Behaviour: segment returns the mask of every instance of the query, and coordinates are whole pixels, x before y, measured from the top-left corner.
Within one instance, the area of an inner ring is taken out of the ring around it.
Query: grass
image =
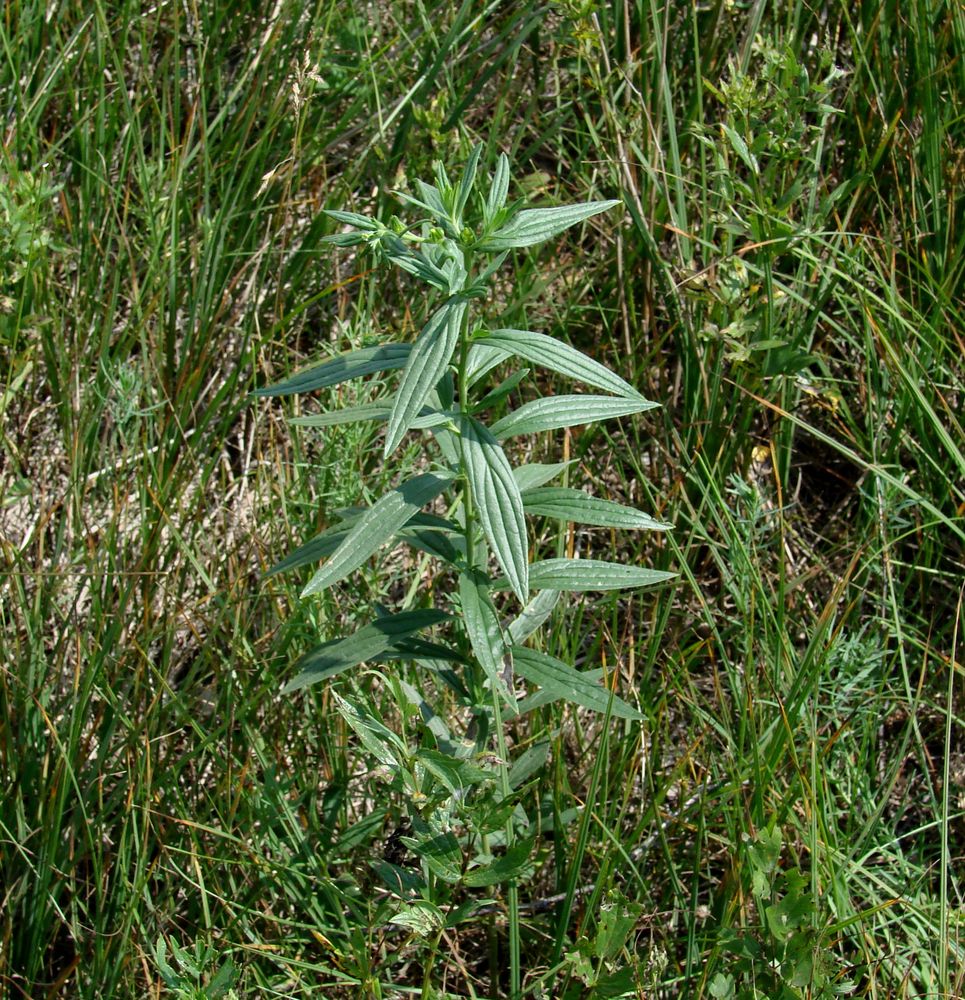
[[[749,951],[788,962],[787,942],[766,923],[766,907],[794,901],[805,914],[795,956],[823,955],[829,988],[871,997],[956,996],[963,992],[961,624],[965,530],[961,186],[964,17],[952,3],[859,0],[849,5],[624,2],[592,11],[582,5],[315,4],[59,4],[55,14],[31,0],[5,4],[0,21],[0,88],[7,113],[0,156],[0,366],[0,777],[0,994],[12,997],[206,995],[223,966],[239,996],[419,996],[427,945],[385,921],[387,898],[369,864],[398,852],[407,804],[388,794],[321,689],[283,701],[277,693],[297,654],[354,619],[355,601],[297,600],[298,581],[259,574],[359,496],[359,481],[380,484],[368,437],[357,431],[291,433],[282,406],[251,402],[247,392],[335,349],[413,331],[405,280],[378,285],[347,256],[322,251],[323,207],[379,206],[435,157],[460,162],[473,139],[510,154],[535,198],[623,197],[628,216],[512,264],[527,300],[509,322],[572,339],[665,405],[650,418],[569,436],[566,447],[603,494],[639,503],[677,526],[629,550],[601,533],[543,531],[539,545],[679,570],[679,587],[557,611],[544,633],[547,651],[605,671],[649,719],[645,727],[548,706],[511,735],[516,750],[547,747],[524,803],[541,830],[533,878],[522,888],[524,995],[563,997],[617,993],[621,967],[642,995],[712,997],[753,985],[764,995],[822,995],[820,969],[795,985]],[[504,911],[498,902],[443,941],[434,982],[441,996],[505,996]],[[392,689],[370,670],[339,682],[395,719]],[[624,947],[595,952],[615,908],[631,922]],[[362,573],[360,607],[383,574]]]

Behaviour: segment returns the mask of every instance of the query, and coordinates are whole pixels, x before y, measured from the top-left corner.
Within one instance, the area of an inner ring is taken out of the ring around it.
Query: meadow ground
[[[319,243],[334,228],[321,209],[394,212],[392,191],[483,141],[488,168],[504,150],[534,204],[618,197],[626,207],[508,261],[504,280],[515,292],[505,323],[569,340],[625,377],[663,408],[538,444],[533,460],[575,459],[598,494],[638,504],[676,527],[639,538],[541,526],[533,552],[569,551],[680,572],[666,589],[571,603],[543,628],[542,648],[582,668],[603,667],[645,724],[549,704],[509,732],[514,749],[538,758],[524,801],[540,832],[521,895],[525,997],[954,997],[963,993],[962,892],[965,801],[961,644],[965,501],[962,181],[965,164],[965,11],[953,1],[547,3],[156,3],[8,0],[0,18],[0,373],[0,996],[24,997],[266,996],[389,997],[420,995],[427,944],[417,932],[387,922],[394,904],[376,863],[396,857],[410,805],[383,782],[321,687],[281,698],[298,654],[355,622],[374,599],[397,601],[409,551],[385,553],[346,590],[300,601],[301,578],[261,574],[344,507],[373,499],[388,483],[373,428],[292,429],[291,415],[336,404],[348,388],[287,402],[252,400],[249,392],[340,349],[413,335],[410,281]],[[508,997],[503,889],[474,918],[444,933],[433,980],[438,996]],[[388,689],[375,671],[342,676],[337,688],[393,717]],[[421,461],[414,435],[405,462]]]

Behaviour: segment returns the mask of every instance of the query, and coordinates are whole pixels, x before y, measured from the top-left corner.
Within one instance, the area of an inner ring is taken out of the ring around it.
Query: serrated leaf
[[[555,590],[577,592],[640,588],[665,582],[676,577],[676,573],[657,570],[601,560],[585,559],[550,559],[530,564],[530,585],[533,589]],[[497,580],[497,586],[504,582]]]
[[[532,870],[533,866],[529,859],[532,849],[533,841],[529,839],[519,843],[488,865],[470,870],[463,878],[463,884],[474,888],[490,886],[495,884],[522,881]]]
[[[500,441],[512,436],[536,433],[595,422],[633,414],[655,408],[658,404],[640,398],[630,399],[619,397],[588,395],[560,395],[540,398],[525,404],[492,425],[492,434]]]
[[[283,695],[337,675],[349,668],[363,662],[387,658],[396,658],[400,655],[396,647],[409,636],[447,620],[449,616],[442,612],[429,609],[421,609],[382,617],[361,628],[351,635],[326,642],[305,654],[298,663],[299,671],[295,678],[282,688]]]
[[[588,495],[580,490],[558,487],[523,490],[522,495],[525,513],[546,516],[559,520],[603,527],[610,527],[631,530],[666,530],[672,526],[659,521],[631,507]]]
[[[525,602],[528,591],[528,542],[521,497],[506,456],[489,430],[473,418],[464,417],[459,421],[464,462],[471,492],[475,502],[479,519],[492,551],[509,580],[512,588],[521,601]]]
[[[474,655],[493,687],[508,705],[513,715],[517,713],[516,700],[511,687],[511,661],[508,672],[505,661],[507,651],[498,616],[488,592],[488,582],[481,572],[460,573],[459,582],[463,619]],[[508,680],[504,675],[507,671],[510,675]]]
[[[462,321],[467,305],[464,299],[452,297],[432,315],[417,340],[407,362],[394,402],[387,430],[384,453],[387,458],[396,448],[421,411],[427,399],[445,373],[457,345]]]
[[[482,345],[498,349],[559,373],[567,377],[621,396],[636,399],[642,398],[639,392],[627,382],[604,366],[568,344],[549,336],[531,331],[511,329],[498,329],[489,332],[479,340]]]
[[[302,591],[302,597],[319,592],[358,569],[372,554],[395,534],[419,510],[442,492],[450,483],[451,477],[441,474],[424,474],[407,481],[381,498],[357,520],[338,548],[312,578]]]
[[[522,492],[542,486],[562,473],[573,461],[568,462],[548,464],[532,463],[514,467],[513,472],[517,484]]]
[[[254,390],[253,396],[270,397],[309,392],[320,388],[333,386],[354,378],[404,367],[412,349],[411,344],[387,344],[379,346],[363,348],[339,355],[317,366],[299,373],[280,383]]]
[[[538,209],[526,209],[517,214],[492,235],[483,238],[477,245],[476,249],[486,251],[521,248],[531,246],[549,239],[574,225],[620,204],[619,200],[612,200]]]
[[[636,709],[601,685],[562,661],[547,654],[524,647],[513,647],[513,654],[519,675],[548,693],[555,699],[561,699],[604,714],[612,701],[611,714],[616,717],[637,720],[644,718]]]

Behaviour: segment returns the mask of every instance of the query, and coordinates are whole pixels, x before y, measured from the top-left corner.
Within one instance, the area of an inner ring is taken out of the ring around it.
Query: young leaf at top
[[[387,541],[424,506],[441,493],[450,483],[451,477],[440,474],[424,474],[407,481],[381,498],[359,518],[329,560],[320,568],[302,591],[302,597],[321,591],[356,570],[383,544]]]
[[[476,249],[482,251],[494,251],[527,247],[546,241],[574,225],[620,204],[617,199],[540,209],[526,209],[521,211],[494,233],[485,237],[476,244]]]
[[[509,162],[507,157],[504,153],[500,153],[486,203],[485,214],[485,220],[488,225],[498,212],[505,204],[508,193],[510,172]]]
[[[394,451],[422,409],[429,395],[443,376],[455,350],[467,304],[464,299],[454,297],[449,299],[430,318],[416,342],[408,359],[394,402],[387,430],[384,452],[386,458]]]
[[[627,382],[604,366],[569,345],[550,336],[530,331],[510,329],[498,329],[489,332],[478,339],[478,343],[515,355],[591,386],[625,397],[641,399],[640,393]]]
[[[463,219],[463,213],[473,186],[481,153],[484,146],[480,143],[473,147],[456,191],[453,216],[457,224],[461,226]]]
[[[462,444],[462,453],[470,488],[484,532],[492,550],[519,599],[525,603],[528,590],[528,541],[521,497],[506,456],[489,430],[471,417],[462,417],[459,424]]]
[[[512,436],[533,433],[596,422],[645,411],[659,405],[639,397],[633,398],[587,395],[559,395],[540,398],[525,404],[493,424],[491,430],[498,441]]]

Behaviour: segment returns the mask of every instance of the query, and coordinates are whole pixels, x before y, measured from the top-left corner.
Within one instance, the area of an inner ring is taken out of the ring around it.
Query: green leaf
[[[493,347],[597,388],[625,397],[640,399],[641,395],[633,386],[601,364],[590,358],[582,352],[561,341],[546,335],[530,331],[510,329],[497,329],[489,332],[478,341],[482,346]]]
[[[554,693],[544,688],[539,688],[518,701],[520,717],[533,711],[562,699],[564,695]],[[580,672],[586,681],[596,683],[602,680],[604,672],[602,668],[595,668],[591,670]]]
[[[478,516],[493,553],[509,580],[512,589],[524,603],[528,592],[528,542],[521,497],[508,461],[500,446],[488,429],[471,417],[461,417],[460,428],[463,455],[470,488],[476,504]]]
[[[423,937],[427,937],[442,928],[445,923],[445,914],[434,904],[426,900],[416,900],[409,904],[402,904],[398,912],[389,918],[389,923],[404,927]]]
[[[358,213],[341,210],[334,210],[324,209],[323,214],[337,221],[354,227],[361,230],[371,232],[377,231],[381,228],[381,224],[374,220]]]
[[[512,651],[517,673],[531,683],[552,695],[554,699],[561,699],[604,714],[612,700],[611,715],[621,718],[639,720],[644,718],[636,709],[601,685],[562,661],[547,654],[524,647],[514,647]]]
[[[344,519],[339,523],[331,526],[300,546],[265,572],[265,577],[273,576],[328,557],[337,549],[351,528],[365,512],[366,508],[353,508],[336,513]],[[457,530],[455,525],[438,516],[425,513],[415,513],[396,536],[416,547],[427,551],[433,545],[432,553],[445,560],[454,549],[446,535]],[[436,542],[434,538],[426,542],[424,535],[440,536],[444,541]]]
[[[546,590],[538,592],[526,605],[518,616],[508,627],[508,631],[511,642],[516,645],[520,645],[531,635],[548,619],[559,599],[559,592]]]
[[[386,257],[401,269],[420,278],[430,285],[446,293],[450,292],[450,277],[444,271],[429,260],[422,254],[412,250],[401,240],[397,237],[391,239],[392,234],[388,234],[382,242]]]
[[[454,757],[436,750],[422,749],[417,752],[417,760],[445,786],[452,795],[460,794],[470,787],[492,780],[494,775],[471,760]]]
[[[405,638],[449,619],[445,613],[430,609],[422,609],[381,617],[348,636],[323,643],[302,657],[297,666],[301,668],[295,678],[282,689],[283,695],[337,675],[349,668],[363,662],[398,657],[397,645]]]
[[[446,489],[452,477],[439,474],[423,474],[404,483],[381,498],[361,516],[326,563],[320,568],[302,591],[302,597],[322,591],[356,570],[383,544],[395,534],[419,510]]]
[[[589,395],[558,395],[533,400],[496,422],[490,430],[499,441],[517,435],[535,433],[605,420],[640,412],[655,408],[658,404],[642,399]]]
[[[390,403],[373,402],[331,411],[292,418],[289,422],[293,425],[320,428],[374,420],[379,421],[386,420],[390,417],[392,410]],[[451,420],[451,414],[425,407],[409,426],[415,429],[429,428],[445,424]]]
[[[459,183],[456,193],[453,214],[457,223],[462,224],[462,215],[473,186],[481,153],[483,149],[483,144],[479,143],[473,147]]]
[[[336,356],[320,365],[299,373],[282,382],[255,390],[253,394],[260,397],[279,396],[308,392],[321,388],[337,385],[354,378],[404,367],[412,349],[412,344],[392,344],[363,348]]]
[[[427,399],[445,373],[457,345],[462,321],[468,304],[462,298],[452,297],[432,315],[417,340],[408,359],[394,402],[387,431],[384,452],[386,458],[394,451],[423,408]]]
[[[498,691],[515,716],[516,700],[511,687],[512,668],[511,659],[506,663],[507,650],[496,610],[489,595],[488,581],[480,572],[460,573],[459,580],[463,619],[473,652],[494,689]]]
[[[561,488],[525,489],[522,494],[525,513],[546,516],[559,520],[597,526],[634,530],[666,530],[672,526],[659,521],[633,508],[603,499],[590,496],[577,489]]]
[[[493,234],[485,237],[475,246],[477,250],[488,251],[528,247],[545,241],[574,225],[620,204],[619,200],[612,200],[540,209],[528,209],[520,212]]]
[[[331,692],[336,709],[357,735],[365,748],[383,764],[391,768],[396,768],[407,758],[407,748],[401,739],[365,708],[343,698],[336,692]]]
[[[533,866],[529,859],[533,843],[532,838],[519,843],[488,865],[470,870],[463,878],[463,885],[476,888],[502,883],[522,881],[532,871]]]
[[[491,221],[499,210],[505,205],[508,193],[510,173],[509,161],[505,153],[500,152],[486,204],[486,218],[487,222]]]
[[[459,881],[462,873],[462,853],[458,840],[450,830],[419,838],[402,838],[403,842],[413,850],[413,852],[425,860],[428,867],[433,873],[447,883],[454,884]]]
[[[470,346],[466,374],[467,386],[471,387],[483,378],[486,374],[505,360],[506,353],[494,348],[489,348],[480,343],[476,343]]]
[[[531,369],[523,368],[511,374],[472,407],[472,412],[477,413],[492,408],[513,391],[526,377]]]
[[[677,577],[676,573],[656,570],[607,561],[587,559],[550,559],[531,564],[530,570],[530,584],[533,589],[560,590],[578,592],[636,588],[655,585]]]
[[[562,473],[572,462],[567,462],[550,464],[532,463],[514,467],[513,473],[519,487],[522,492],[542,486]]]

